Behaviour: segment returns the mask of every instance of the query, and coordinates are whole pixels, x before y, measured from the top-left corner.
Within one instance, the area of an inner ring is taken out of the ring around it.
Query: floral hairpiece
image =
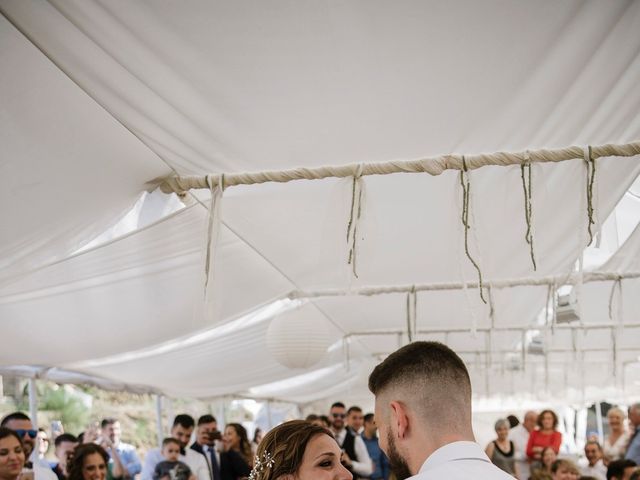
[[[249,476],[249,480],[259,480],[262,475],[267,468],[273,468],[275,461],[272,456],[269,452],[263,453],[261,460],[256,454],[254,461],[254,466]]]

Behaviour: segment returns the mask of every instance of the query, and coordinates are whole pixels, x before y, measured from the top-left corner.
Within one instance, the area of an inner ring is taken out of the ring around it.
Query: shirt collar
[[[443,464],[454,460],[467,459],[479,460],[489,462],[489,458],[477,443],[469,441],[457,441],[445,445],[439,448],[429,456],[420,469],[419,474],[437,467]]]

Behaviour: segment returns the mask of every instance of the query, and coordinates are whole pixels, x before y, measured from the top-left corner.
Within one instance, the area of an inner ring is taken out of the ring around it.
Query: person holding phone
[[[133,445],[126,443],[121,440],[121,435],[122,431],[120,421],[116,418],[110,417],[102,420],[101,425],[102,433],[104,437],[109,439],[116,454],[118,455],[123,467],[123,478],[132,478],[136,475],[141,472],[142,468],[141,462],[137,454],[136,449]],[[113,463],[115,460],[113,457],[109,463]]]

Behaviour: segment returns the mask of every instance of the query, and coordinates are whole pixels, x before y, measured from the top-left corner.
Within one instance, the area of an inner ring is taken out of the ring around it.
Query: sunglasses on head
[[[334,413],[331,415],[335,418],[346,418],[346,414],[340,413]]]
[[[27,433],[30,438],[36,438],[37,434],[37,430],[31,429],[27,430],[21,429],[16,429],[15,431],[18,435],[18,436],[22,438],[26,435]]]

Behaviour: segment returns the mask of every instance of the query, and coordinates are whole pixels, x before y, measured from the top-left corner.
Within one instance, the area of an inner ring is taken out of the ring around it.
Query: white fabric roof
[[[358,278],[352,278],[345,239],[351,196],[351,180],[302,181],[231,188],[224,193],[221,234],[215,260],[214,313],[204,314],[202,300],[207,198],[177,209],[174,196],[141,195],[153,179],[169,174],[206,174],[418,158],[443,153],[472,153],[634,141],[640,138],[640,2],[420,2],[276,2],[36,1],[0,0],[0,97],[1,191],[0,278],[1,366],[25,365],[40,375],[73,375],[181,396],[243,395],[306,402],[325,397],[366,395],[366,377],[372,365],[407,339],[370,333],[405,331],[405,294],[323,298],[297,303],[286,299],[290,291],[472,280],[477,276],[463,253],[459,178],[453,171],[440,175],[402,174],[365,178],[363,214],[359,227]],[[614,320],[628,324],[613,343],[611,330],[554,329],[551,347],[565,352],[547,352],[548,365],[532,356],[516,371],[507,368],[523,346],[521,331],[497,331],[505,327],[536,327],[547,293],[546,287],[522,287],[495,291],[494,334],[470,331],[491,326],[489,310],[474,291],[420,292],[417,303],[417,329],[462,331],[418,335],[445,341],[468,361],[478,397],[522,395],[584,399],[602,394],[588,389],[608,385],[607,396],[640,395],[635,317],[638,280],[624,280],[623,313]],[[487,280],[570,274],[586,242],[585,166],[583,160],[533,166],[534,241],[538,270],[533,273],[525,233],[522,185],[519,167],[487,167],[472,172],[471,249]],[[319,365],[293,371],[277,363],[267,350],[265,338],[271,317],[285,310],[290,321],[303,321],[328,334],[333,343]],[[595,200],[598,219],[604,222],[640,172],[640,157],[598,159]],[[611,282],[584,285],[580,294],[583,325],[607,323]],[[635,232],[601,271],[638,272],[639,233]]]

